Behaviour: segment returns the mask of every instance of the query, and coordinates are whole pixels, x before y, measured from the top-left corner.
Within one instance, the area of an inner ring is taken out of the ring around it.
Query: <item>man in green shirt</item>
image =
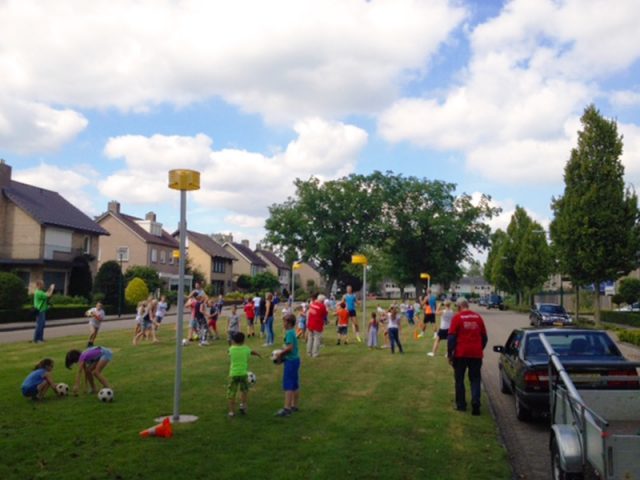
[[[44,342],[44,330],[46,322],[46,312],[49,306],[49,299],[54,291],[55,285],[51,284],[48,290],[44,292],[44,282],[41,280],[36,281],[36,286],[34,294],[34,308],[36,311],[36,325],[34,333],[33,342],[38,343]]]
[[[244,415],[247,410],[248,390],[249,386],[248,379],[248,366],[249,358],[252,354],[261,358],[260,354],[254,351],[249,347],[244,345],[245,335],[241,332],[235,332],[232,338],[233,343],[229,350],[230,363],[229,380],[227,395],[229,408],[228,417],[235,417],[235,400],[238,388],[240,388],[241,394],[240,413]]]

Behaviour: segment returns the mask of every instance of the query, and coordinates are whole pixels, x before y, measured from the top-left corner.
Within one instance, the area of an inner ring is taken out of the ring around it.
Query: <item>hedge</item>
[[[626,342],[636,345],[640,346],[640,331],[628,330],[618,331],[618,336],[620,340]]]
[[[601,311],[601,321],[611,323],[622,324],[627,325],[635,327],[640,327],[640,312],[631,312],[609,311]]]
[[[85,305],[69,305],[51,306],[47,312],[47,320],[75,318],[83,317],[89,306]],[[0,323],[29,322],[35,322],[35,317],[32,313],[32,306],[25,306],[16,310],[0,310]],[[105,306],[105,313],[109,315],[117,314],[117,306]],[[135,307],[123,306],[122,313],[135,313]]]

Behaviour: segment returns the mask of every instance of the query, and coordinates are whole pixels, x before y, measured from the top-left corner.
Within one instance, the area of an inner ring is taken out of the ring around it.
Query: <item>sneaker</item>
[[[290,410],[291,412],[292,413],[296,413],[300,411],[298,407],[297,406],[293,406],[293,408],[292,406]]]
[[[438,338],[438,334],[434,332],[433,339],[437,339]]]
[[[434,353],[433,352],[429,352],[428,351],[427,356],[432,357],[434,357]]]
[[[458,411],[462,412],[466,412],[466,405],[465,407],[457,406],[455,409]]]
[[[240,404],[239,408],[239,412],[243,415],[247,414],[246,413],[246,406],[242,404]]]
[[[291,415],[291,410],[284,408],[282,408],[275,413],[275,416],[280,417],[286,417]]]
[[[420,333],[418,336],[418,338],[420,338],[424,337],[424,333]]]
[[[229,413],[228,411],[228,417],[230,418],[235,417],[235,413],[230,411]]]
[[[479,416],[481,414],[480,411],[480,407],[478,406],[473,406],[472,409],[472,415],[477,416]]]
[[[362,343],[362,340],[360,336],[358,336],[356,337],[358,342],[361,343]]]
[[[341,343],[339,339],[336,344],[336,345],[340,345]]]

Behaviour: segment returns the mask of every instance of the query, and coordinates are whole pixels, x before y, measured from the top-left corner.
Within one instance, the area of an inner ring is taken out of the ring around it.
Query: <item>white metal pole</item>
[[[366,330],[366,298],[367,292],[366,294],[367,283],[366,276],[367,270],[367,266],[365,263],[363,266],[364,271],[363,274],[363,309],[362,326],[361,330],[363,335]]]
[[[182,356],[183,318],[184,312],[184,283],[186,248],[186,190],[180,190],[180,214],[179,237],[179,271],[177,303],[177,318],[176,341],[176,366],[174,392],[174,401],[173,420],[176,424],[180,419],[180,404],[181,382]]]

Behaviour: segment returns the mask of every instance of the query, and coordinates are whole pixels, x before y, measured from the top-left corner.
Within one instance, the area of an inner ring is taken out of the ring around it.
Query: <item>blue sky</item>
[[[189,227],[202,232],[232,232],[236,238],[261,239],[268,206],[293,194],[292,181],[297,177],[336,178],[354,172],[386,170],[457,183],[459,192],[489,194],[504,213],[492,221],[492,228],[505,227],[517,203],[546,226],[550,219],[550,197],[563,193],[562,170],[575,142],[581,113],[586,105],[594,102],[605,116],[615,118],[625,139],[624,161],[628,183],[635,187],[640,181],[640,8],[636,0],[511,1],[382,0],[272,1],[97,1],[64,0],[44,2],[26,1],[0,3],[0,157],[12,166],[15,179],[58,191],[92,216],[103,212],[109,200],[119,200],[125,213],[141,216],[152,209],[169,231],[178,224],[177,195],[166,187],[169,168],[193,168],[202,172],[202,190],[189,196]]]

